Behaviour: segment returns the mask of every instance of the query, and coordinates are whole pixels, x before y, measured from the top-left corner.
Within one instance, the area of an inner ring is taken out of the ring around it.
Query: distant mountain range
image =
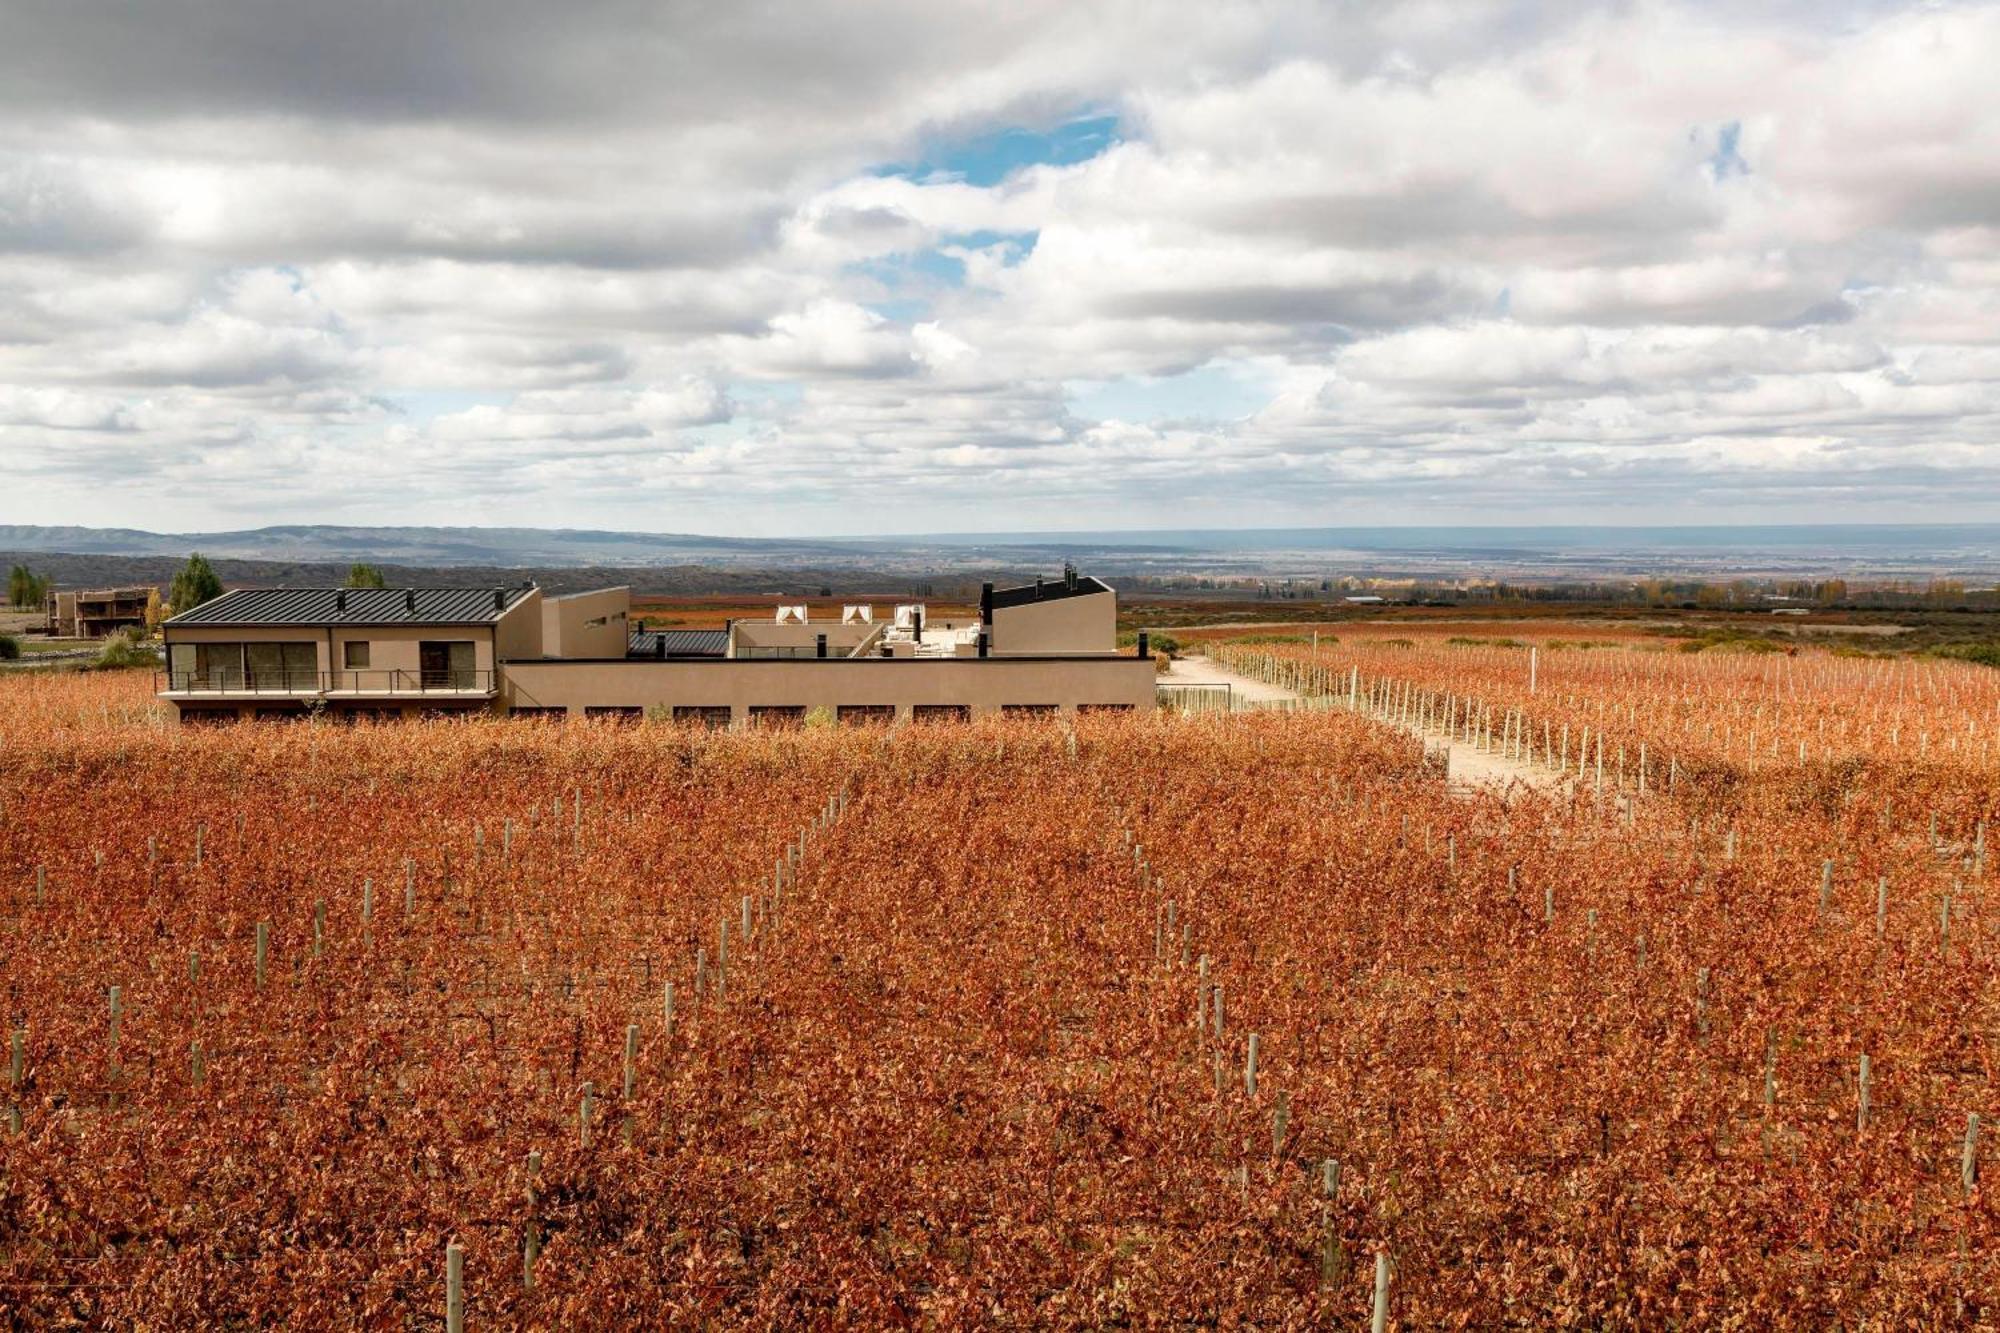
[[[412,565],[518,567],[559,565],[640,566],[687,564],[731,565],[750,561],[761,565],[854,560],[875,550],[869,543],[816,540],[734,538],[571,529],[301,525],[263,527],[250,530],[172,533],[66,526],[0,525],[0,549],[22,552],[42,551],[84,555],[178,556],[197,550],[210,558],[301,562],[376,561]]]
[[[1093,573],[1128,578],[1243,577],[1323,579],[1342,575],[1533,580],[1685,575],[1713,578],[1763,574],[1921,578],[1942,575],[1988,580],[2000,577],[2000,524],[1827,524],[1710,526],[1427,526],[917,534],[865,538],[737,538],[690,534],[506,527],[288,525],[231,531],[172,533],[70,526],[0,525],[0,554],[32,561],[68,557],[66,578],[110,578],[113,560],[180,561],[192,550],[218,561],[295,567],[296,573],[243,569],[239,577],[290,581],[355,561],[486,579],[508,571],[656,572],[674,587],[702,586],[702,569],[718,589],[757,580],[787,587],[803,577],[827,585],[946,578],[962,580],[1057,572],[1066,559]]]

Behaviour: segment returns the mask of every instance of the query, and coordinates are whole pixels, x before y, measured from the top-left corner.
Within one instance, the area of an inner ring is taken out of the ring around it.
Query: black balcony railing
[[[276,670],[247,672],[232,670],[156,672],[157,692],[173,694],[205,694],[393,696],[488,693],[494,690],[494,672],[489,669],[447,669],[425,670],[381,669],[325,672],[309,670]]]

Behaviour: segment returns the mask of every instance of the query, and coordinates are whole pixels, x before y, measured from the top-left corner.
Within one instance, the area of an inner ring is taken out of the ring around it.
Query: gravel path
[[[1463,791],[1508,787],[1517,783],[1537,791],[1558,788],[1565,779],[1558,771],[1541,764],[1524,762],[1496,753],[1485,752],[1462,740],[1449,740],[1449,784]],[[1237,708],[1300,699],[1298,693],[1231,672],[1205,657],[1176,659],[1159,683],[1170,685],[1229,685]],[[1448,744],[1443,732],[1408,728],[1410,734],[1420,734],[1435,747]]]

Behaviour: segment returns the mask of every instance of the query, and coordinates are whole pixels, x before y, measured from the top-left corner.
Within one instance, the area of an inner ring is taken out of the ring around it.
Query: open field
[[[163,728],[139,673],[0,678],[0,976],[15,1047],[0,1134],[0,1310],[10,1324],[438,1323],[456,1245],[470,1326],[1362,1326],[1386,1260],[1390,1326],[1658,1328],[1971,1325],[2000,1305],[2000,1223],[1979,1170],[1993,1160],[1995,1017],[1996,672],[1963,664],[1542,647],[1530,692],[1522,649],[1445,642],[1211,645],[1216,654],[1328,705],[1312,711],[737,733],[503,721]],[[1568,725],[1567,782],[1549,791],[1450,788],[1424,759],[1424,723],[1482,746],[1548,747]]]

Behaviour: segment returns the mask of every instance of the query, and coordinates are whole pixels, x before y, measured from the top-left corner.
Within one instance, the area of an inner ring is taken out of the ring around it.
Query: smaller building
[[[53,636],[84,639],[105,637],[130,628],[145,626],[147,607],[156,590],[148,585],[94,590],[51,592],[45,606],[47,632]]]

